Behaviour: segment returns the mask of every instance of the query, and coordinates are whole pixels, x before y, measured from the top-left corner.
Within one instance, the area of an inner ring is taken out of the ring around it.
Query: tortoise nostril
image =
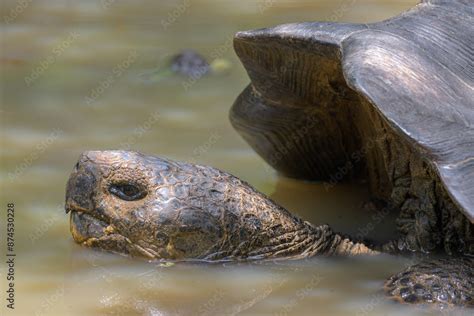
[[[66,189],[66,203],[69,205],[66,207],[77,209],[81,211],[92,210],[93,208],[93,203],[92,199],[96,188],[97,181],[93,170],[87,166],[83,166],[85,167],[72,173],[68,181]],[[74,167],[77,168],[78,164]]]

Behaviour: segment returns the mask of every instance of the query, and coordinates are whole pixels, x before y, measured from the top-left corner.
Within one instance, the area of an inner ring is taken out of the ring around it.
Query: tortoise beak
[[[105,232],[108,225],[107,223],[85,213],[79,212],[75,210],[71,212],[70,221],[70,229],[74,240],[79,243],[83,242],[90,238],[99,238],[105,235]]]
[[[96,177],[96,169],[92,163],[86,159],[83,154],[76,165],[68,180],[66,191],[66,198],[65,209],[67,215],[70,211],[91,212],[94,208],[93,197],[97,182]]]
[[[67,184],[66,193],[66,199],[65,208],[66,214],[70,213],[70,229],[75,241],[79,243],[86,241],[90,238],[98,238],[104,235],[104,230],[108,224],[94,216],[95,204],[93,200],[97,186],[97,166],[87,157],[87,153],[83,153],[76,164],[73,171],[70,176]]]

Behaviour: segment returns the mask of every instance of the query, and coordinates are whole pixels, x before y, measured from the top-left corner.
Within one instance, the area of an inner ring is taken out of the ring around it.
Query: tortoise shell
[[[373,24],[353,24],[322,22],[297,23],[237,33],[234,40],[235,50],[247,70],[251,83],[236,100],[230,112],[231,123],[257,153],[283,175],[303,179],[325,181],[328,189],[343,179],[353,177],[367,177],[373,194],[390,200],[402,207],[412,197],[416,197],[418,208],[437,207],[441,204],[452,204],[464,213],[470,222],[474,222],[474,50],[472,37],[474,33],[474,2],[470,0],[428,0],[394,18]]]

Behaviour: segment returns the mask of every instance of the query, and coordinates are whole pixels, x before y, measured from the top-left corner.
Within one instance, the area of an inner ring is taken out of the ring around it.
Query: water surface
[[[21,1],[6,2],[2,8],[1,101],[1,206],[13,201],[16,206],[16,308],[14,312],[4,309],[5,269],[2,264],[2,315],[371,315],[407,315],[430,314],[434,311],[402,306],[387,301],[380,290],[384,279],[410,263],[409,259],[387,257],[343,259],[317,258],[298,262],[213,265],[183,264],[167,267],[82,248],[72,241],[63,207],[65,181],[81,151],[95,149],[131,149],[176,159],[212,165],[230,172],[247,181],[305,219],[314,223],[329,223],[337,230],[355,234],[366,231],[372,238],[383,240],[391,236],[391,216],[367,228],[371,217],[359,208],[368,197],[363,183],[336,185],[327,191],[322,184],[301,182],[278,177],[244,142],[230,126],[227,116],[231,104],[248,82],[248,77],[232,51],[231,37],[237,31],[297,21],[332,20],[362,22],[377,21],[397,14],[416,4],[416,0],[378,1],[365,0],[349,1],[196,1],[72,1]],[[193,48],[208,57],[226,58],[233,65],[227,74],[194,80],[178,77],[161,80],[148,80],[146,75],[161,65],[174,53],[184,48]],[[2,238],[2,254],[6,247]]]

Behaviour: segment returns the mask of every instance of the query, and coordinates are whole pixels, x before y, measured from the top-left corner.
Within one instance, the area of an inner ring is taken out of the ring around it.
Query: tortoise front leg
[[[386,282],[384,286],[385,293],[395,300],[405,303],[414,303],[437,304],[443,306],[459,306],[474,307],[474,258],[468,257],[455,257],[447,259],[438,259],[426,260],[411,266],[404,270],[390,277]]]

